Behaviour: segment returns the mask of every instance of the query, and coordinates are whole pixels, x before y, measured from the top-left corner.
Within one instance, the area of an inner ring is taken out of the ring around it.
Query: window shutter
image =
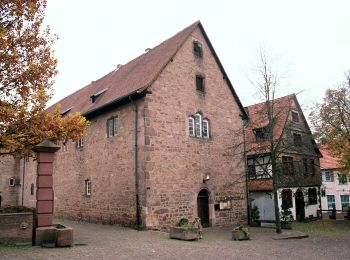
[[[206,120],[203,120],[203,137],[205,138],[209,138],[209,124],[208,120],[204,119]]]

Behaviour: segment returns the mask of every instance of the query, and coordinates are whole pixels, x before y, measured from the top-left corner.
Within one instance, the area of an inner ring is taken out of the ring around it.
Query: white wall
[[[333,181],[328,181],[328,183],[325,179],[325,170],[322,170],[322,186],[321,188],[325,190],[325,195],[327,196],[321,197],[322,207],[323,210],[328,210],[327,195],[334,195],[335,197],[335,203],[337,211],[342,209],[340,195],[350,195],[350,183],[348,178],[348,184],[339,184],[339,180],[338,175],[341,172],[337,171],[329,171],[334,174],[333,175]]]
[[[257,205],[259,209],[260,213],[260,219],[262,220],[275,221],[274,209],[273,192],[251,192],[250,197],[252,206]],[[305,217],[309,217],[311,215],[316,218],[317,214],[317,210],[319,209],[319,195],[317,199],[318,203],[313,205],[308,205],[308,201],[307,190],[309,188],[314,188],[318,189],[318,187],[308,187],[303,189],[304,198],[305,204]],[[294,220],[296,219],[295,196],[294,195],[298,188],[287,188],[292,190],[293,197],[292,202],[292,208],[289,208],[292,212]],[[278,203],[281,210],[282,198],[281,194],[283,189],[279,189],[278,192],[279,196],[278,197]]]

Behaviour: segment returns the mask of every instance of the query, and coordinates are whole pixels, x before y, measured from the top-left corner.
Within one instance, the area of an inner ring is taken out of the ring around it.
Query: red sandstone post
[[[33,148],[33,151],[37,153],[37,191],[36,195],[37,227],[47,227],[52,225],[54,204],[53,187],[53,169],[54,153],[61,148],[50,141],[45,140]]]

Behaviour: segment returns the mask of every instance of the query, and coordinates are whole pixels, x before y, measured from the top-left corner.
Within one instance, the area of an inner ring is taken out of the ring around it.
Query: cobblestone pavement
[[[71,248],[46,248],[26,246],[0,246],[0,259],[126,259],[213,259],[217,260],[224,259],[291,259],[296,260],[309,259],[334,259],[338,260],[345,259],[350,259],[350,236],[334,237],[318,237],[312,236],[304,239],[282,240],[272,240],[275,234],[273,229],[265,228],[250,228],[252,240],[248,241],[232,241],[230,228],[210,228],[204,230],[204,239],[197,242],[188,242],[169,239],[168,233],[147,231],[138,231],[131,229],[107,225],[60,220],[57,222],[74,228],[75,246]]]

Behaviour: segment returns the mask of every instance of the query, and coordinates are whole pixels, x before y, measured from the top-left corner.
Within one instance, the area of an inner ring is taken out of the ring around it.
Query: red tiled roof
[[[248,113],[249,118],[249,122],[246,131],[247,143],[248,141],[247,150],[247,154],[249,155],[269,153],[268,145],[268,141],[257,142],[253,129],[260,128],[268,126],[268,116],[266,110],[265,102],[255,104],[247,107],[246,109]],[[274,130],[274,138],[275,140],[279,139],[283,131],[284,127],[289,115],[290,110],[294,108],[293,105],[293,99],[296,99],[295,94],[292,94],[284,97],[274,99],[273,103],[274,107],[274,114],[277,119]]]
[[[102,110],[102,108],[126,98],[130,95],[136,93],[141,93],[149,87],[154,82],[165,67],[172,59],[176,55],[177,51],[181,48],[185,41],[198,26],[200,28],[214,57],[218,64],[241,111],[242,118],[246,118],[246,113],[223,67],[200,22],[198,21],[184,29],[172,37],[138,57],[101,78],[82,88],[48,108],[49,111],[53,111],[55,107],[59,104],[61,105],[61,111],[65,111],[69,110],[69,113],[79,112],[84,115],[91,114],[96,111]],[[93,104],[90,97],[102,92]]]
[[[74,93],[66,97],[47,109],[51,112],[56,105],[60,104],[62,111],[72,108],[69,113],[79,112],[83,114],[96,109],[135,92],[141,92],[153,83],[153,82],[171,59],[177,52],[188,37],[200,23],[199,20],[181,31],[174,36],[163,42],[157,46],[126,64],[121,66],[118,70],[112,71],[103,77],[80,89]],[[90,97],[106,88],[107,90],[97,98],[95,103],[92,103]]]
[[[320,168],[323,169],[339,169],[343,168],[340,163],[340,158],[335,158],[337,157],[333,156],[330,150],[326,148],[321,148],[320,150],[323,156],[323,158],[320,158]]]
[[[271,179],[267,180],[250,180],[248,184],[248,187],[249,191],[272,191],[273,189],[273,180]]]

